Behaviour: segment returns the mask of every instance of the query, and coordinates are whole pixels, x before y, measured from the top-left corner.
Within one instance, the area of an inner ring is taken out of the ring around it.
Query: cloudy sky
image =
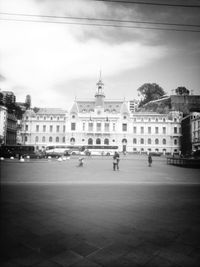
[[[137,98],[137,90],[143,83],[158,83],[168,94],[179,86],[184,86],[193,91],[194,94],[200,94],[200,27],[161,25],[157,24],[137,23],[109,21],[105,20],[118,20],[180,24],[191,25],[200,25],[199,8],[177,7],[118,3],[110,1],[76,0],[1,0],[0,5],[0,86],[1,90],[10,90],[14,92],[18,101],[24,101],[27,94],[31,94],[33,106],[44,107],[56,107],[69,108],[75,98],[93,98],[96,90],[96,84],[101,69],[103,81],[105,85],[104,91],[108,99],[130,99]],[[146,0],[145,2],[200,5],[199,0],[167,0],[163,1],[153,0]],[[137,28],[143,27],[183,29],[188,31],[175,31]],[[112,24],[116,27],[105,26],[85,25],[89,23],[96,24]],[[104,20],[83,20],[83,18],[98,19],[106,19]],[[136,26],[136,28],[128,28],[127,26]],[[117,27],[120,25],[126,25],[126,27]]]

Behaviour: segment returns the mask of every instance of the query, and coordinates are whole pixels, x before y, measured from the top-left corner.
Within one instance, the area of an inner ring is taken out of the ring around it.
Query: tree
[[[139,87],[137,91],[139,92],[142,97],[142,99],[139,104],[139,108],[140,107],[145,104],[149,102],[150,101],[159,99],[164,95],[166,94],[162,87],[155,83],[146,83]]]
[[[187,88],[182,86],[183,87],[179,86],[181,87],[177,87],[175,90],[176,94],[179,95],[189,95],[190,93],[190,92]]]

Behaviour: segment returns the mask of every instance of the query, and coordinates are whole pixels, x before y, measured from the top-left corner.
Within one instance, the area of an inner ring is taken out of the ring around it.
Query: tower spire
[[[97,85],[97,91],[95,95],[96,101],[96,106],[103,106],[103,102],[104,102],[103,100],[105,96],[103,92],[103,88],[104,84],[102,81],[102,74],[100,69],[99,81],[98,79],[98,81],[96,85]]]

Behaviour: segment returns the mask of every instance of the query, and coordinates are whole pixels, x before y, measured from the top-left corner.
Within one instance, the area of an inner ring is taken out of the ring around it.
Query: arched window
[[[70,143],[75,143],[75,138],[73,136],[70,140]]]
[[[56,137],[56,142],[59,142],[59,137]]]
[[[127,143],[127,139],[123,138],[125,139],[122,139],[122,143]]]
[[[45,142],[45,136],[42,137],[42,142]]]
[[[96,144],[101,144],[101,139],[99,138],[96,139]]]
[[[151,144],[151,138],[148,138],[148,144]]]
[[[177,145],[178,141],[177,143],[177,139],[174,139],[174,145]]]
[[[35,138],[35,142],[38,142],[39,141],[39,137],[37,135]]]
[[[166,145],[166,139],[163,139],[163,145]]]
[[[49,142],[52,142],[53,140],[51,136],[49,138]]]
[[[144,139],[142,137],[140,140],[141,145],[142,144],[144,144]]]
[[[158,145],[159,143],[159,139],[156,138],[155,140],[155,144]]]
[[[133,144],[137,144],[137,139],[135,138],[133,138]]]
[[[88,140],[88,145],[93,145],[93,140],[94,139],[90,138]]]
[[[107,137],[105,140],[104,138],[104,143],[105,145],[109,145],[109,139]]]

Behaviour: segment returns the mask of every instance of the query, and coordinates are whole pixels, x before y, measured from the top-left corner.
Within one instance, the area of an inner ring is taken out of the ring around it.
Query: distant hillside
[[[171,109],[171,98],[169,97],[167,97],[165,98],[153,101],[151,101],[146,104],[142,107],[137,110],[140,112],[156,112],[161,114],[165,114],[169,112]]]
[[[183,112],[184,115],[186,115],[193,111],[200,112],[200,95],[189,95],[185,96],[174,95],[167,97],[157,100],[151,101],[146,104],[142,107],[137,110],[140,112],[155,112],[159,113],[164,114],[168,113],[171,110],[179,111]]]

